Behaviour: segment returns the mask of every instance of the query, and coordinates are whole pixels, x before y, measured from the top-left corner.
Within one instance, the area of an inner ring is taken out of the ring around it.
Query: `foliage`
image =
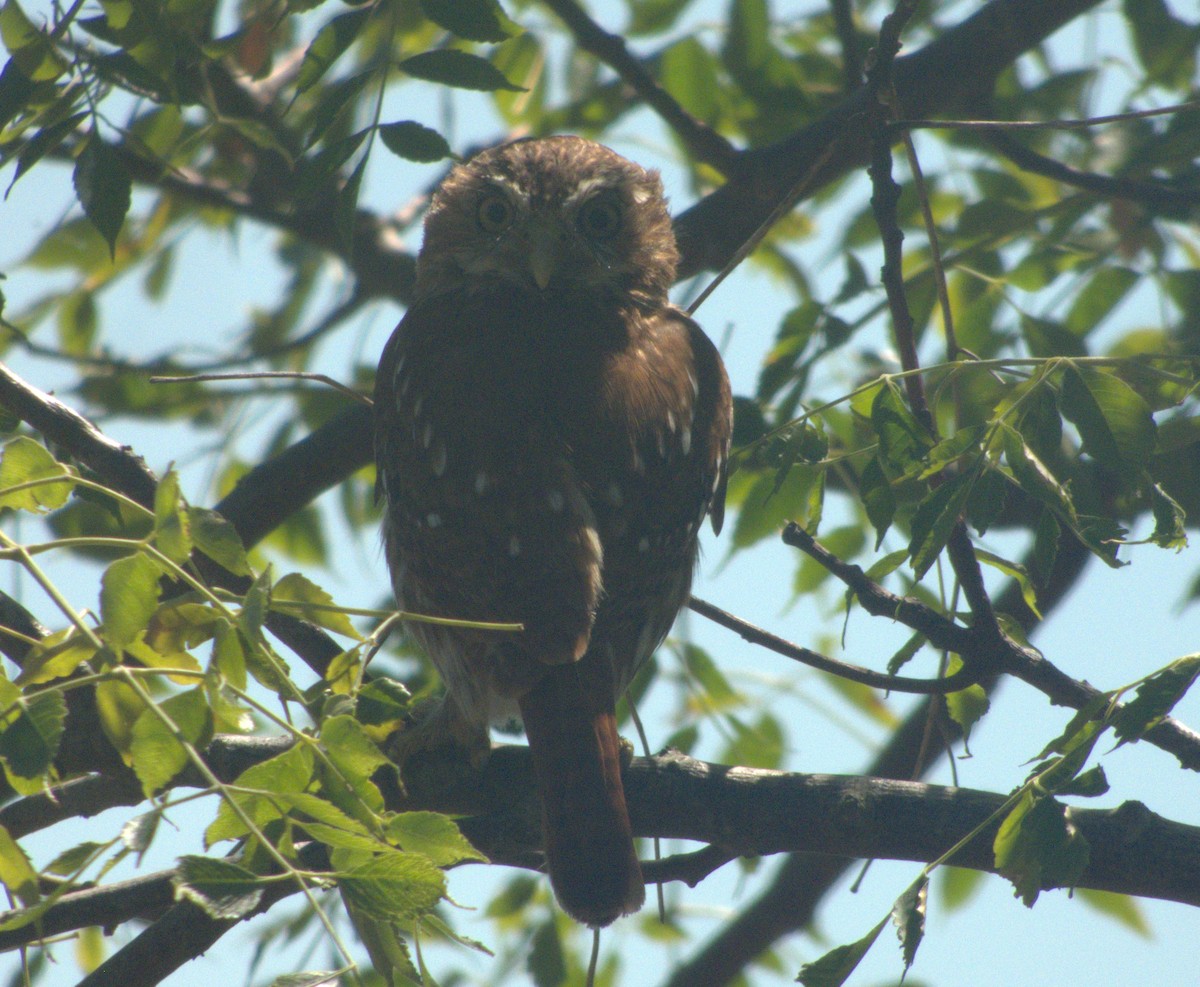
[[[59,902],[162,845],[160,824],[202,795],[214,796],[193,853],[178,853],[151,903],[113,891],[106,929],[149,914],[162,931],[171,901],[196,910],[194,956],[220,923],[260,913],[259,948],[310,936],[330,957],[329,971],[297,971],[277,984],[461,982],[461,953],[428,950],[450,944],[485,954],[496,979],[523,968],[536,985],[583,982],[587,955],[539,881],[518,874],[482,902],[496,939],[484,946],[456,931],[444,871],[485,858],[529,866],[529,855],[505,851],[449,801],[441,813],[401,786],[387,752],[434,678],[418,654],[384,641],[400,617],[327,592],[342,533],[377,526],[365,415],[345,389],[195,375],[325,371],[366,393],[377,353],[354,342],[374,315],[409,298],[413,238],[431,189],[452,159],[513,136],[568,131],[615,141],[648,119],[696,204],[677,217],[686,275],[730,267],[762,228],[747,264],[770,278],[782,314],[772,340],[756,340],[757,378],[738,394],[728,555],[758,551],[788,525],[794,592],[894,619],[909,633],[884,673],[841,667],[837,713],[863,730],[925,737],[864,772],[917,777],[986,715],[996,681],[1016,676],[1077,713],[1013,792],[940,845],[910,851],[920,873],[867,934],[803,966],[802,984],[843,984],[892,918],[906,971],[919,959],[931,873],[987,843],[980,867],[1005,877],[1029,907],[1048,889],[1082,887],[1085,901],[1143,933],[1137,906],[1111,892],[1171,893],[1100,882],[1076,801],[1105,794],[1101,739],[1152,744],[1200,770],[1200,745],[1170,715],[1200,673],[1195,654],[1099,689],[1069,677],[1027,643],[1093,558],[1116,569],[1134,540],[1181,552],[1200,509],[1200,238],[1195,105],[1156,116],[1134,111],[1194,100],[1200,22],[1162,0],[1130,0],[1105,15],[1137,80],[1122,92],[1111,58],[1059,68],[1053,32],[1091,4],[992,0],[974,16],[898,3],[811,4],[799,12],[763,1],[624,0],[586,11],[571,0],[290,0],[105,0],[38,11],[9,0],[0,9],[0,154],[14,198],[29,186],[76,203],[9,270],[18,310],[0,308],[0,353],[67,376],[61,400],[104,425],[112,442],[12,376],[0,381],[0,556],[22,570],[28,598],[3,601],[0,756],[9,805],[0,810],[0,875],[14,908],[0,919],[0,942],[9,949],[58,930]],[[671,710],[654,732],[684,754],[709,748],[725,764],[781,769],[798,740],[776,707],[749,692],[696,641],[679,641],[637,678],[630,699],[674,689]],[[197,259],[261,249],[260,228],[274,234],[271,287],[255,286],[238,332],[222,332],[193,307],[183,331],[127,332],[130,314],[188,296]],[[110,806],[141,806],[119,831],[37,858],[21,841]],[[911,731],[873,689],[933,693],[952,675],[955,689],[905,713],[941,729]],[[184,463],[155,477],[118,447],[128,426]],[[1037,129],[896,127],[905,114],[1045,123]],[[140,961],[135,938],[100,969],[148,984],[171,973]],[[665,916],[627,922],[650,941],[689,941],[674,903]],[[741,624],[748,640],[827,669],[831,660]],[[716,983],[701,954],[679,965],[673,985]],[[610,955],[594,982],[637,982],[637,970]],[[744,970],[775,937],[751,950],[716,933]],[[808,248],[818,239],[842,269],[838,286]],[[62,566],[89,573],[90,595],[62,587]],[[877,41],[902,28],[907,60]],[[1103,112],[1119,118],[1089,127],[1055,127]],[[795,977],[797,969],[769,952],[759,964]],[[811,915],[832,877],[794,907]],[[316,509],[315,496],[336,484],[339,500]],[[1154,324],[1130,323],[1129,312],[1155,310]],[[871,157],[871,189],[855,176]],[[720,862],[748,854],[720,844]],[[913,661],[925,678],[897,677]]]

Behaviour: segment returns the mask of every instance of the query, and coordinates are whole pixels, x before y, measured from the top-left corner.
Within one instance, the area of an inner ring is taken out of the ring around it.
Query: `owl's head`
[[[484,152],[453,169],[435,195],[425,223],[425,239],[418,262],[418,290],[427,294],[503,284],[533,293],[556,292],[628,296],[648,304],[662,304],[674,279],[679,256],[658,173],[638,166],[604,146],[579,137],[563,136],[516,141]]]

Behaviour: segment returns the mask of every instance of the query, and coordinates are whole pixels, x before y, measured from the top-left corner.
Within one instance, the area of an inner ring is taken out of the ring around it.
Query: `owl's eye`
[[[477,222],[483,231],[490,234],[498,234],[504,232],[512,223],[514,216],[513,207],[506,197],[498,193],[487,194],[480,202],[477,211]]]
[[[610,195],[600,195],[585,204],[579,212],[577,222],[582,232],[593,239],[602,240],[610,238],[618,232],[621,226],[622,215],[619,203]]]

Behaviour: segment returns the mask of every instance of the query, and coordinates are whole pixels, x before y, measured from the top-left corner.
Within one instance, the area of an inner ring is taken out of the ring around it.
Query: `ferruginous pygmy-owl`
[[[645,896],[622,785],[615,705],[637,668],[660,644],[688,596],[697,554],[697,534],[706,513],[721,528],[731,419],[730,387],[718,352],[696,324],[667,300],[679,257],[659,177],[600,145],[574,136],[510,142],[454,168],[436,194],[426,219],[413,302],[383,352],[375,392],[375,440],[380,494],[386,499],[385,552],[399,606],[409,612],[478,621],[521,623],[521,633],[488,632],[412,622],[408,629],[438,667],[448,692],[429,732],[486,750],[488,722],[520,712],[528,737],[541,801],[547,868],[559,903],[576,920],[599,927],[640,908]]]

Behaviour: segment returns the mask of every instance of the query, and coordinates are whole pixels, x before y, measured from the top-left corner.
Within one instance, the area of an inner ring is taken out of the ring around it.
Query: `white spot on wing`
[[[639,451],[635,448],[632,454],[632,463],[631,463],[633,471],[639,474],[643,474],[645,469],[643,461]]]
[[[650,545],[648,537],[643,537],[639,540],[637,548],[640,553],[644,553],[648,552]]]
[[[624,502],[622,490],[618,483],[614,481],[607,486],[605,493],[606,498],[610,505],[616,508],[622,507]]]
[[[551,509],[555,513],[561,513],[565,505],[565,499],[563,495],[560,491],[551,489],[547,495],[547,501]]]
[[[691,447],[692,433],[690,427],[682,429],[680,438],[682,451],[684,456],[688,455]]]
[[[422,444],[427,450],[430,446],[433,438],[433,428],[432,423],[427,423],[424,428],[422,434]]]
[[[476,475],[474,481],[474,489],[477,495],[482,496],[488,488],[491,482],[490,478],[486,471],[479,471]]]
[[[436,513],[429,513],[426,517],[426,523],[430,529],[435,529],[441,526],[443,522],[441,516]]]
[[[424,395],[419,395],[413,400],[412,413],[413,417],[416,418],[420,417],[421,412],[424,400]]]
[[[676,430],[676,420],[673,411],[669,410],[667,412],[667,419],[668,429],[673,432]]]
[[[439,441],[435,444],[432,455],[432,468],[435,475],[440,478],[444,475],[447,464],[447,454],[445,444]]]
[[[515,558],[520,555],[521,547],[520,541],[517,535],[514,534],[510,537],[508,545],[508,553],[511,557]]]
[[[693,372],[689,370],[688,373],[688,378],[695,398],[699,398],[700,390],[697,378]]]

